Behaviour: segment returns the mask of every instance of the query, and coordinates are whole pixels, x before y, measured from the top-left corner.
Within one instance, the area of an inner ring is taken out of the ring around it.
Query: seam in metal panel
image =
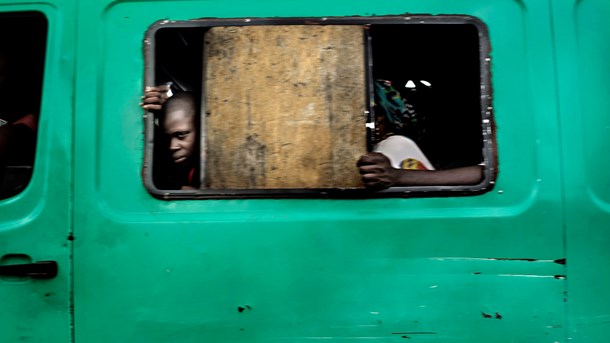
[[[558,37],[556,32],[555,13],[555,9],[560,6],[553,7],[553,0],[548,0],[548,11],[551,37],[552,57],[552,64],[554,79],[554,88],[557,125],[558,130],[556,134],[559,154],[559,178],[561,193],[560,204],[562,239],[562,246],[563,256],[567,256],[567,244],[566,205],[565,172],[563,168],[565,166],[563,141],[561,133],[562,131],[562,112],[560,104],[559,75],[559,70],[557,54],[557,41]],[[564,341],[569,340],[569,331],[570,333],[568,304],[567,300],[568,294],[568,283],[564,280],[563,284],[564,288],[564,327],[566,328],[564,332]],[[567,267],[564,263],[564,275],[567,275]]]
[[[72,65],[72,79],[71,102],[72,113],[71,140],[71,168],[69,197],[70,197],[69,205],[70,213],[69,244],[70,249],[69,260],[69,275],[70,321],[70,342],[75,343],[75,319],[74,272],[74,240],[75,212],[74,207],[75,191],[74,186],[76,165],[75,161],[76,117],[76,93],[78,50],[78,31],[80,8],[81,1],[76,0],[72,6],[73,24],[71,36],[76,44],[72,54],[73,58]]]

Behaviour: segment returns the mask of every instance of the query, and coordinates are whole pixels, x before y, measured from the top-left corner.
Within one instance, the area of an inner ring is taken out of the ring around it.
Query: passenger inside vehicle
[[[466,185],[478,184],[483,178],[483,167],[478,165],[436,170],[422,151],[415,140],[422,142],[426,137],[426,121],[427,111],[420,111],[406,99],[406,95],[414,95],[417,91],[424,92],[429,91],[430,83],[426,81],[417,81],[409,80],[404,84],[395,85],[389,80],[378,79],[374,81],[374,105],[376,137],[381,140],[375,146],[374,151],[364,155],[356,162],[363,182],[366,188],[379,190],[391,187],[404,186]],[[403,93],[396,89],[404,88]]]
[[[357,163],[365,187],[375,190],[401,186],[475,185],[483,180],[483,142],[481,118],[481,82],[478,34],[476,29],[469,25],[452,26],[444,25],[373,25],[370,29],[372,61],[372,89],[375,129],[373,140],[376,144],[373,151],[362,156]],[[397,44],[396,36],[406,37]]]
[[[162,134],[161,146],[165,147],[163,157],[163,164],[158,167],[164,169],[156,175],[155,184],[159,189],[178,190],[193,190],[198,188],[200,184],[199,178],[198,143],[198,112],[194,96],[189,92],[180,92],[172,94],[169,86],[164,85],[146,88],[141,105],[143,109],[157,112]]]

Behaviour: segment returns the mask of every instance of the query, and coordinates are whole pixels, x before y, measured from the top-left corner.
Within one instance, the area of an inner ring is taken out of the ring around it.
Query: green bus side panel
[[[578,1],[566,0],[553,3],[557,52],[557,58],[563,153],[563,168],[565,175],[567,246],[569,336],[572,342],[605,342],[610,340],[610,276],[605,272],[610,264],[610,180],[608,172],[610,165],[608,154],[610,150],[610,27],[610,2],[603,0],[584,0]]]
[[[70,300],[71,267],[70,260],[71,241],[68,239],[71,231],[71,191],[72,105],[74,46],[74,21],[65,19],[74,17],[76,10],[75,1],[22,1],[18,2],[2,0],[0,4],[0,12],[38,11],[46,16],[48,23],[48,35],[44,76],[44,92],[40,115],[36,156],[32,179],[25,190],[12,198],[0,200],[0,265],[20,264],[38,261],[58,261],[59,271],[56,278],[47,280],[35,280],[28,278],[0,277],[0,342],[69,342],[71,337]],[[1,32],[2,35],[18,35],[19,31]]]
[[[559,157],[550,12],[548,2],[504,0],[440,1],[421,0],[397,1],[234,1],[210,0],[206,1],[100,2],[80,7],[79,57],[76,96],[74,289],[76,342],[302,342],[320,340],[389,342],[408,339],[441,342],[565,342],[565,266],[555,261],[564,258],[563,215]],[[461,14],[476,16],[488,25],[492,48],[492,78],[500,164],[500,172],[494,191],[480,196],[452,198],[342,200],[254,199],[167,201],[155,199],[145,190],[141,177],[143,154],[143,112],[138,106],[143,87],[143,37],[149,26],[160,19],[181,20],[203,17],[270,17],[399,15],[407,12],[423,14]]]

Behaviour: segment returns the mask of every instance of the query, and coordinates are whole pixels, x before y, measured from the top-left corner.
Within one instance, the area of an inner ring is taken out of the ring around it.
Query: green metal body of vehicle
[[[187,1],[1,1],[0,12],[40,11],[48,21],[47,49],[35,168],[30,183],[22,193],[0,201],[0,262],[5,265],[48,260],[58,261],[58,276],[47,280],[3,277],[0,281],[0,342],[304,342],[321,340],[390,342],[403,341],[442,342],[607,342],[610,338],[610,277],[604,273],[610,262],[610,160],[606,156],[610,148],[610,3],[605,0],[500,0],[308,1],[304,2],[199,0]],[[488,28],[491,47],[491,78],[499,173],[492,191],[475,196],[366,199],[253,199],[163,200],[152,197],[144,186],[141,175],[145,145],[142,112],[138,105],[144,84],[143,40],[149,27],[159,20],[184,20],[199,18],[325,17],[399,15],[406,13],[467,15],[480,19]]]

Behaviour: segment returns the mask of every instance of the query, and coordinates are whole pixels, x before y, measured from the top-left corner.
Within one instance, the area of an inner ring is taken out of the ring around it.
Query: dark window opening
[[[44,15],[38,12],[16,12],[12,13],[0,13],[0,48],[0,113],[0,199],[16,195],[26,187],[31,177],[34,165],[37,132],[42,92],[44,64],[47,34],[47,21]]]
[[[399,92],[408,105],[409,116],[401,128],[378,125],[375,140],[379,141],[389,134],[402,134],[414,140],[436,169],[446,169],[476,165],[483,162],[483,142],[481,122],[481,85],[478,29],[473,25],[438,25],[373,25],[370,29],[373,67],[372,72],[374,80],[386,80],[391,81],[392,88]]]
[[[207,20],[156,24],[146,39],[152,43],[147,53],[147,86],[165,86],[170,99],[148,118],[148,147],[144,173],[147,186],[153,194],[168,198],[251,196],[256,197],[349,197],[400,196],[418,194],[477,194],[492,188],[494,177],[493,143],[489,86],[489,49],[484,25],[470,17],[417,17],[407,23],[403,17],[349,19],[345,18],[302,20],[297,19],[255,20]],[[391,156],[381,148],[391,136],[404,136],[417,148],[417,159],[400,157],[397,169],[424,169],[446,172],[443,179],[393,185],[382,193],[367,184],[355,164],[359,155],[375,150]],[[465,169],[476,168],[475,176],[464,177]],[[461,177],[452,177],[452,170],[460,170]],[[327,25],[308,25],[317,20]]]
[[[175,163],[172,155],[177,154],[186,155],[181,151],[172,150],[172,139],[175,141],[186,134],[184,130],[172,130],[171,134],[165,129],[170,127],[166,124],[170,118],[166,117],[168,107],[173,110],[173,103],[165,103],[162,111],[158,111],[155,122],[155,135],[153,181],[157,188],[166,190],[176,190],[186,186],[196,188],[200,186],[200,138],[199,112],[202,78],[203,28],[184,28],[176,29],[161,30],[157,32],[155,50],[155,79],[157,85],[167,85],[172,95],[177,94],[187,95],[186,100],[193,103],[195,112],[191,118],[193,125],[194,131],[186,133],[195,139],[187,143],[178,142],[173,144],[179,147],[189,144],[188,160],[181,163]]]

